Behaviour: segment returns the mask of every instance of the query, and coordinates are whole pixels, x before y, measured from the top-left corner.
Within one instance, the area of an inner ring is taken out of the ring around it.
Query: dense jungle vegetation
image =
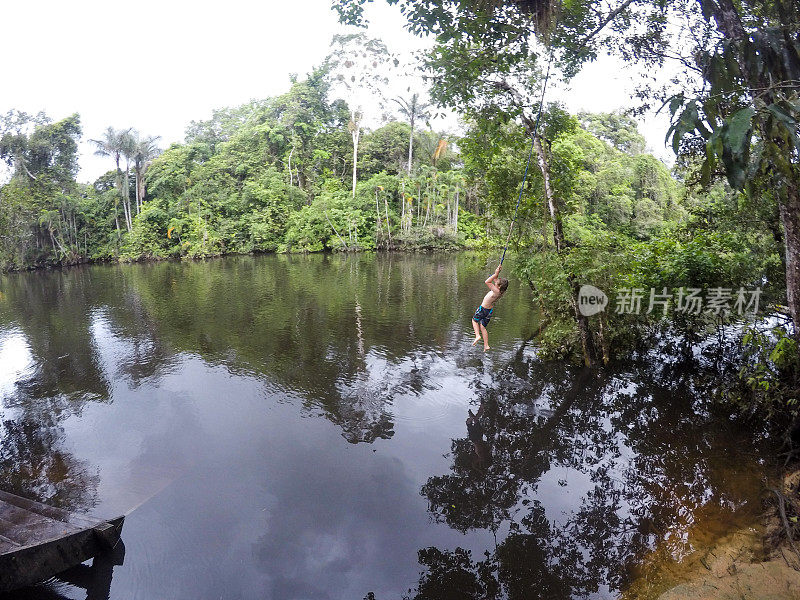
[[[527,145],[525,132],[512,122],[470,123],[463,137],[421,128],[412,133],[410,124],[398,118],[360,136],[355,190],[350,185],[353,143],[348,127],[351,113],[343,101],[330,101],[328,72],[321,68],[302,81],[294,81],[286,95],[215,111],[211,120],[190,124],[184,141],[158,153],[154,138],[139,139],[135,132],[110,130],[95,145],[116,167],[89,186],[76,182],[80,120],[78,114],[54,123],[44,116],[14,112],[4,116],[1,153],[14,173],[1,189],[2,266],[13,269],[96,260],[199,257],[258,252],[301,252],[406,248],[442,248],[493,247],[501,244],[510,221],[507,196],[515,196],[525,164]],[[570,115],[553,103],[546,116],[556,186],[574,208],[575,226],[621,236],[632,243],[652,239],[685,223],[696,208],[665,165],[649,154],[632,118],[618,114]],[[532,221],[542,181],[534,175],[526,197],[527,218]]]

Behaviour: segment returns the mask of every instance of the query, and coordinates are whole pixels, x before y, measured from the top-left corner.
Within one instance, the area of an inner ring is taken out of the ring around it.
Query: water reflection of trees
[[[434,519],[464,533],[477,529],[492,530],[497,543],[480,557],[464,549],[420,549],[418,560],[424,569],[412,597],[416,600],[439,598],[580,598],[605,590],[625,589],[631,568],[658,540],[680,553],[690,550],[681,532],[699,515],[713,511],[723,514],[754,500],[753,488],[730,486],[732,465],[750,463],[753,449],[742,429],[719,427],[720,419],[692,395],[691,390],[640,369],[642,375],[597,376],[518,361],[504,372],[497,387],[481,392],[482,422],[493,457],[487,468],[476,468],[474,444],[467,438],[452,440],[450,473],[430,477],[420,490]],[[550,486],[561,472],[565,495],[580,500],[559,515],[552,512],[558,501],[540,499],[542,479],[546,477]]]
[[[348,442],[369,442],[394,435],[393,398],[398,393],[418,394],[429,388],[430,355],[452,343],[454,324],[469,313],[474,298],[461,296],[472,258],[391,258],[380,260],[366,256],[355,259],[343,257],[288,257],[246,258],[190,264],[163,264],[82,268],[8,276],[2,279],[3,299],[0,303],[0,327],[21,334],[31,354],[31,364],[2,401],[7,413],[3,427],[2,484],[11,491],[78,510],[93,503],[97,482],[87,466],[75,460],[63,447],[63,420],[82,412],[89,403],[112,401],[112,381],[135,387],[168,371],[182,356],[194,355],[235,372],[265,378],[270,384],[299,395],[306,410],[322,415],[338,425]]]
[[[99,364],[90,329],[91,321],[84,294],[85,287],[89,284],[86,271],[79,270],[71,273],[49,272],[33,276],[17,275],[4,278],[3,284],[2,321],[11,322],[24,336],[33,358],[33,369],[25,379],[17,382],[13,397],[4,399],[6,406],[12,405],[21,409],[43,400],[51,404],[48,412],[57,414],[77,409],[82,402],[108,398],[108,382]]]
[[[481,286],[473,271],[483,260],[473,257],[413,257],[276,256],[257,259],[246,257],[190,264],[172,263],[88,268],[10,277],[3,280],[5,301],[0,304],[0,322],[12,322],[22,330],[35,357],[36,373],[18,384],[14,404],[24,408],[33,399],[47,399],[53,412],[75,413],[85,401],[105,401],[109,396],[109,380],[123,380],[134,386],[159,376],[173,366],[181,354],[199,356],[208,363],[221,365],[233,372],[258,376],[302,398],[307,411],[323,414],[342,427],[344,437],[352,442],[366,442],[393,436],[392,399],[399,392],[419,393],[426,388],[424,365],[397,369],[410,357],[417,357],[451,348],[477,298],[463,292]],[[535,319],[526,306],[518,304],[503,317],[523,330]],[[98,348],[97,335],[114,338],[109,346]]]
[[[2,406],[9,412],[0,423],[0,489],[71,510],[89,510],[95,503],[99,477],[86,463],[75,458],[65,447],[63,420],[81,411],[88,402],[105,401],[109,396],[108,381],[99,363],[82,292],[86,283],[86,271],[77,271],[69,275],[59,272],[44,273],[37,277],[16,276],[4,278],[1,323],[13,323],[13,330],[23,336],[31,355],[31,364],[2,401]]]
[[[5,420],[0,423],[0,489],[65,509],[86,511],[95,505],[99,476],[85,462],[77,459],[63,447],[64,433],[62,428],[55,426],[47,426],[28,420]]]
[[[391,407],[395,393],[424,389],[424,368],[399,368],[410,357],[447,348],[471,311],[476,298],[460,294],[464,287],[473,287],[469,257],[364,257],[329,256],[276,256],[257,259],[246,257],[190,264],[161,263],[123,271],[127,296],[135,296],[148,318],[148,325],[162,345],[183,352],[198,354],[209,363],[223,365],[231,371],[257,375],[301,397],[307,410],[327,417],[341,427],[345,438],[353,443],[391,437],[394,429]],[[527,327],[528,311],[517,306],[512,313]]]
[[[393,436],[392,398],[398,393],[420,393],[430,387],[428,379],[429,355],[453,341],[453,324],[470,311],[466,304],[475,300],[460,296],[470,258],[422,258],[268,257],[189,264],[163,264],[82,268],[3,277],[3,300],[0,304],[0,327],[19,332],[31,352],[31,364],[2,401],[7,413],[3,429],[2,464],[4,468],[0,484],[10,491],[77,510],[93,504],[97,478],[63,448],[63,420],[82,412],[89,403],[112,401],[111,381],[135,387],[165,373],[184,355],[195,355],[234,372],[261,377],[301,398],[306,410],[323,415],[338,425],[346,439],[355,444]]]

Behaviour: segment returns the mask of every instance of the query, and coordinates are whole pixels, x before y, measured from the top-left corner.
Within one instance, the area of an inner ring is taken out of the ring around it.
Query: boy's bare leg
[[[480,324],[480,332],[482,336],[484,344],[484,351],[490,349],[488,342],[488,334],[487,329],[482,325],[484,324]]]
[[[472,343],[473,346],[477,344],[481,339],[481,334],[479,329],[479,325],[473,318],[472,323],[475,334],[475,338],[473,342]]]

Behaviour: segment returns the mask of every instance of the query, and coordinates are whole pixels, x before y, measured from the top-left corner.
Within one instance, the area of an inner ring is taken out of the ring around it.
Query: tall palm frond
[[[413,144],[415,125],[417,119],[423,119],[427,122],[431,115],[430,110],[431,104],[419,100],[419,94],[414,93],[409,100],[401,97],[391,99],[399,106],[399,112],[408,119],[411,129],[409,139],[409,146],[407,170],[408,177],[411,175],[411,171],[413,155]]]
[[[126,135],[129,134],[130,130],[116,130],[112,127],[108,127],[106,130],[102,139],[93,139],[89,141],[95,146],[95,154],[101,156],[107,156],[114,157],[118,167],[119,159],[122,153]]]
[[[158,136],[151,136],[139,138],[137,133],[134,138],[134,142],[131,156],[134,166],[136,189],[136,203],[137,215],[140,210],[144,202],[145,192],[145,184],[144,175],[152,159],[156,157],[160,152],[156,142],[159,138]]]
[[[124,178],[120,166],[120,160],[123,155],[127,157],[132,150],[132,141],[131,129],[123,130],[116,130],[112,127],[108,127],[104,133],[103,138],[89,140],[95,147],[95,155],[112,157],[115,161],[116,169],[115,187],[121,197],[124,210],[125,222],[129,232],[132,228],[128,199],[127,166]],[[115,220],[119,229],[115,205]]]

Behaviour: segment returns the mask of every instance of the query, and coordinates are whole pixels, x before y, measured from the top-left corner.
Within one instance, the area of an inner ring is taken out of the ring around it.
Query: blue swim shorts
[[[485,327],[487,327],[489,323],[493,309],[487,309],[482,306],[479,306],[474,315],[473,320],[479,323]]]

